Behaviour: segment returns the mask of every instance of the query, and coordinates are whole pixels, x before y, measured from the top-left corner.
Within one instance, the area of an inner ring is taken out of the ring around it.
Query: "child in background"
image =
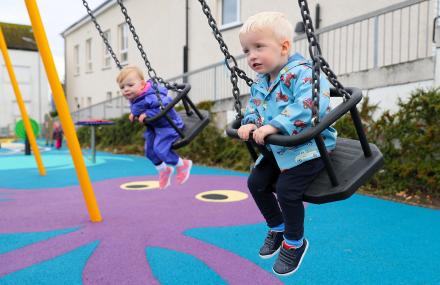
[[[265,144],[265,137],[272,134],[295,135],[312,126],[312,63],[297,53],[290,55],[293,36],[293,27],[281,12],[263,12],[250,17],[241,28],[239,38],[249,66],[258,73],[257,79],[251,88],[251,94],[238,135],[243,140],[248,140],[253,130],[253,140],[259,144]],[[299,267],[308,248],[308,242],[304,237],[304,207],[302,199],[304,193],[312,182],[324,167],[316,143],[312,140],[296,147],[285,147],[273,145],[266,145],[272,157],[259,157],[248,179],[248,186],[255,201],[269,228],[268,234],[259,252],[260,257],[269,258],[279,253],[272,270],[279,275],[288,275],[294,273]],[[320,80],[320,95],[319,113],[321,119],[329,112],[329,83],[323,76]],[[335,129],[329,127],[321,133],[328,151],[335,149],[337,133]],[[276,197],[272,192],[276,190]]]
[[[61,149],[62,145],[63,135],[63,131],[59,122],[54,122],[53,125],[53,139],[55,142],[55,147],[57,150]]]
[[[179,138],[179,134],[169,123],[166,118],[163,117],[149,124],[144,134],[145,142],[144,148],[146,157],[154,164],[159,173],[159,185],[160,189],[164,189],[170,185],[172,176],[176,167],[177,170],[176,180],[178,184],[182,184],[186,182],[189,177],[193,161],[180,158],[172,149],[173,143]],[[149,81],[145,81],[142,72],[137,66],[130,65],[123,68],[118,75],[116,80],[123,95],[130,103],[131,112],[128,119],[132,122],[136,116],[141,124],[146,117],[153,117],[161,113],[160,104],[156,95],[156,91],[153,87],[153,82]],[[175,110],[171,109],[167,113],[178,128],[183,129],[184,125],[183,121]],[[162,103],[165,106],[171,102],[171,98],[167,96],[167,89],[162,86],[158,86]]]
[[[44,127],[45,133],[44,131],[45,139],[45,145],[53,147],[54,146],[53,135],[53,120],[49,113],[45,115],[44,123]]]

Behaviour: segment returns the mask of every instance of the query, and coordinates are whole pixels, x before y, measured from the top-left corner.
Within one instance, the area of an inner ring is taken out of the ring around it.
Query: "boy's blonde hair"
[[[145,80],[144,77],[142,70],[137,66],[135,65],[128,65],[121,69],[116,79],[117,83],[120,84],[129,74],[134,73],[142,80]]]
[[[293,28],[292,24],[288,21],[286,15],[280,12],[260,12],[248,18],[241,28],[240,30],[240,34],[244,34],[250,32],[260,31],[265,28],[269,28],[279,40],[288,40],[292,45],[293,37]]]

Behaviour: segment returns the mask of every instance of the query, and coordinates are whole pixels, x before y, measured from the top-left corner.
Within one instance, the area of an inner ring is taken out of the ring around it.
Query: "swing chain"
[[[172,84],[166,81],[162,78],[158,76],[156,72],[151,65],[151,64],[144,49],[139,37],[136,32],[135,28],[129,15],[126,8],[123,3],[123,0],[117,0],[125,19],[125,21],[129,27],[129,29],[132,34],[133,38],[136,43],[137,47],[140,52],[146,66],[148,70],[148,75],[152,80],[154,82],[153,87],[157,87],[159,83],[163,84],[166,88],[171,90],[178,91],[177,84],[175,83]]]
[[[254,83],[252,79],[247,76],[245,72],[241,69],[237,67],[236,70],[238,76],[244,80],[245,80],[246,83],[250,88],[253,83]]]
[[[311,108],[312,114],[312,123],[314,126],[319,123],[319,105],[320,83],[320,61],[321,49],[315,34],[313,24],[307,4],[307,2],[299,0],[299,3],[307,37],[309,44],[309,52],[310,56],[313,61],[312,74],[312,104]]]
[[[212,14],[210,9],[205,0],[199,0],[202,6],[202,10],[208,19],[208,23],[212,30],[215,38],[218,42],[221,50],[225,56],[225,61],[233,60],[235,66],[230,66],[226,63],[228,68],[232,72],[231,68],[237,70],[237,75],[245,81],[249,87],[253,84],[253,80],[247,76],[245,72],[241,69],[238,66],[235,58],[230,54],[227,46],[223,39],[222,35],[218,28],[217,24]]]
[[[87,11],[87,12],[95,26],[99,33],[105,45],[108,52],[109,52],[118,68],[122,70],[122,66],[111,46],[101,27],[97,21],[97,20],[89,6],[86,0],[82,0],[83,4]]]
[[[326,75],[329,81],[336,89],[338,94],[342,95],[346,99],[350,98],[351,96],[345,89],[343,85],[339,82],[335,73],[331,69],[328,63],[322,56],[321,48],[317,38],[314,31],[313,23],[311,18],[309,9],[306,0],[298,0],[299,5],[301,10],[301,14],[305,28],[305,30],[309,44],[309,50],[310,56],[314,63],[313,71],[314,73],[318,72],[318,76],[313,75],[313,84],[319,83],[319,69],[321,69]],[[319,110],[319,93],[315,93],[319,88],[317,89],[313,86],[313,95],[312,100],[314,100],[317,95],[318,108]]]
[[[233,86],[233,94],[235,101],[234,107],[236,111],[237,115],[237,120],[242,118],[241,110],[242,106],[240,100],[240,91],[238,87],[238,77],[242,78],[246,83],[249,87],[253,84],[253,80],[247,76],[245,72],[237,66],[237,62],[234,56],[231,55],[226,44],[223,39],[222,35],[217,26],[217,24],[212,14],[210,9],[205,0],[199,0],[202,6],[202,10],[208,19],[208,23],[212,30],[215,38],[219,44],[221,50],[225,57],[225,64],[231,73],[230,80]]]
[[[313,80],[312,85],[312,109],[311,107],[312,115],[312,122],[313,126],[316,126],[319,122],[319,105],[320,83],[320,64],[319,57],[315,56],[313,60],[312,79]]]

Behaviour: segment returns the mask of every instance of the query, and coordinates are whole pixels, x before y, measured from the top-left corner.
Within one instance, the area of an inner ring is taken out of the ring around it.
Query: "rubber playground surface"
[[[275,258],[264,260],[259,258],[258,250],[265,237],[267,229],[263,220],[252,201],[246,186],[247,174],[195,165],[189,180],[182,186],[173,185],[164,190],[159,191],[155,169],[144,157],[98,153],[95,165],[86,159],[88,171],[103,219],[99,224],[90,222],[82,194],[68,150],[42,149],[42,157],[47,173],[45,177],[39,176],[34,158],[17,151],[17,146],[2,145],[0,152],[0,284],[247,284],[440,284],[440,211],[397,203],[359,195],[344,201],[322,205],[306,204],[306,235],[311,245],[300,269],[290,277],[278,277],[270,270]]]

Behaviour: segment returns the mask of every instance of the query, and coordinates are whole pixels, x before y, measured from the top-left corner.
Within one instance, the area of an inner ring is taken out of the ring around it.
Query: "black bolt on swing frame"
[[[321,54],[321,49],[317,38],[315,34],[312,21],[306,0],[298,0],[299,5],[309,44],[309,53],[313,61],[312,76],[313,81],[312,92],[312,120],[313,126],[296,135],[289,136],[276,134],[268,136],[265,140],[265,144],[270,144],[290,147],[303,144],[313,139],[316,143],[321,156],[325,164],[326,171],[322,171],[303,196],[303,201],[319,204],[342,200],[350,197],[363,184],[375,174],[383,165],[383,157],[379,149],[373,144],[368,143],[356,105],[362,100],[361,90],[357,88],[344,88]],[[219,43],[221,51],[224,53],[226,66],[230,70],[237,117],[235,121],[229,125],[226,131],[228,136],[239,139],[237,132],[242,123],[241,104],[239,98],[240,92],[237,85],[238,77],[243,78],[250,87],[254,82],[238,67],[235,59],[229,52],[207,4],[205,0],[199,0],[215,38]],[[359,141],[350,139],[338,138],[335,150],[330,155],[327,151],[321,133],[349,111],[358,135]],[[322,119],[319,118],[319,87],[320,69],[325,73],[329,81],[334,87],[330,89],[330,97],[343,97],[343,102],[336,107]],[[248,141],[246,144],[251,153],[251,157],[255,160],[257,156],[253,146],[257,147],[264,156],[270,157],[267,149],[263,146]]]
[[[160,104],[161,112],[153,117],[148,117],[144,119],[144,124],[147,126],[160,118],[165,117],[168,122],[179,134],[180,138],[173,143],[173,149],[177,149],[186,145],[200,133],[208,124],[210,120],[210,116],[209,111],[203,110],[198,110],[194,104],[188,96],[188,93],[191,88],[190,84],[186,83],[179,84],[175,83],[170,83],[158,76],[156,72],[152,67],[145,52],[138,36],[122,0],[117,0],[123,15],[139,51],[143,59],[148,71],[148,75],[153,83],[153,87],[156,92],[157,99]],[[120,62],[95,17],[86,0],[81,0],[104,43],[108,51],[111,55],[116,65],[121,70],[123,67]],[[181,101],[184,107],[185,111],[179,113],[185,125],[183,130],[179,129],[169,116],[168,111],[176,106]],[[169,90],[176,92],[177,94],[170,103],[164,106],[159,93],[158,84],[164,85]]]

